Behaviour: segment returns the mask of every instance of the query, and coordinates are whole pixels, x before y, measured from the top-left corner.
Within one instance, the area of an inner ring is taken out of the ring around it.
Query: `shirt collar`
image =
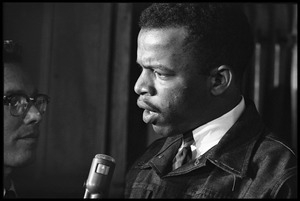
[[[216,145],[225,134],[234,124],[240,116],[245,108],[245,102],[243,96],[242,97],[242,98],[238,105],[236,105],[233,109],[221,116],[193,130],[193,135],[195,142],[191,147],[193,154],[193,158],[197,158],[202,155],[211,148]]]

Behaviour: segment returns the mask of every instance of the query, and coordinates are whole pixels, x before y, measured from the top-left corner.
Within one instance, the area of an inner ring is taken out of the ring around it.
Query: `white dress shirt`
[[[211,121],[197,128],[192,131],[195,142],[191,145],[192,155],[192,159],[198,158],[206,152],[211,148],[216,145],[229,129],[230,129],[240,116],[245,108],[245,104],[243,96],[242,99],[237,106],[236,106],[231,110],[218,118]]]

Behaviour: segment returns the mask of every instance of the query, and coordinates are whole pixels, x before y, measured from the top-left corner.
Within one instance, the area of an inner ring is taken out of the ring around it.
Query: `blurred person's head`
[[[4,85],[3,104],[4,130],[3,134],[4,152],[4,180],[9,175],[14,168],[22,167],[33,162],[36,157],[36,152],[39,135],[39,125],[46,110],[48,99],[46,95],[39,94],[36,88],[34,87],[30,78],[23,69],[20,51],[20,45],[9,40],[5,40],[3,46],[3,59]]]

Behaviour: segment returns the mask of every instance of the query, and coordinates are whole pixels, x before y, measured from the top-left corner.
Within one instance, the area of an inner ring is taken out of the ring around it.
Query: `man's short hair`
[[[189,35],[186,39],[186,44],[192,43],[192,51],[195,57],[200,60],[201,72],[208,73],[210,69],[223,65],[227,65],[231,67],[233,71],[237,74],[238,78],[242,77],[245,67],[251,62],[254,46],[253,38],[248,21],[240,6],[236,4],[208,3],[154,3],[142,12],[139,23],[140,28],[160,28],[185,27],[187,30]]]
[[[22,55],[21,57],[22,52],[22,48],[20,44],[21,43],[16,42],[12,40],[4,40],[3,43],[3,63],[21,63],[22,61]]]

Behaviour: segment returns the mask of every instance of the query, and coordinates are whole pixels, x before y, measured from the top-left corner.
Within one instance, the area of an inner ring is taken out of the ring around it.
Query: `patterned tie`
[[[177,169],[178,168],[189,161],[192,157],[192,153],[190,145],[192,145],[194,141],[191,131],[183,136],[183,144],[184,144],[182,149],[178,151],[176,155],[173,160],[173,167],[172,165],[173,170]]]

